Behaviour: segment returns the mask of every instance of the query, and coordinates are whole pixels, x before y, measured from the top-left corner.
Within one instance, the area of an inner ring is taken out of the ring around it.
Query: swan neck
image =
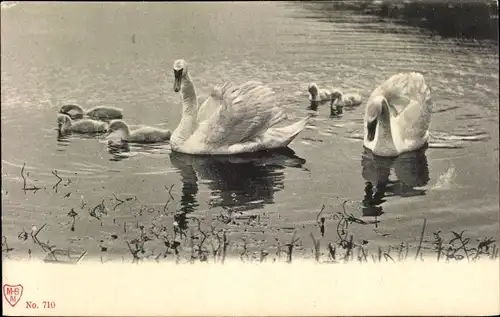
[[[193,83],[189,73],[184,76],[181,90],[181,94],[183,107],[183,115],[194,115],[197,108],[197,97],[196,90]]]
[[[390,121],[390,116],[387,108],[383,105],[380,110],[381,111],[377,118],[378,118],[378,125],[376,135],[376,148],[384,152],[389,151],[390,153],[394,149],[393,140]]]
[[[177,127],[171,135],[171,145],[173,149],[180,147],[193,133],[196,127],[196,122],[198,106],[197,99],[196,91],[193,83],[188,73],[183,77],[183,81],[180,93],[182,101],[182,114],[181,119]]]

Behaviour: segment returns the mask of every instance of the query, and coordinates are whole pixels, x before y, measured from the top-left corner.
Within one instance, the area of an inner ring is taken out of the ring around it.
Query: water
[[[328,224],[325,239],[336,240],[334,213],[342,210],[341,204],[345,199],[347,211],[373,224],[351,226],[357,240],[366,239],[372,246],[418,242],[423,218],[427,218],[426,238],[434,231],[465,231],[470,238],[499,237],[498,132],[498,52],[495,45],[486,41],[445,39],[414,28],[380,22],[375,18],[343,12],[326,12],[311,4],[291,3],[96,3],[90,4],[22,3],[2,9],[1,66],[2,190],[2,229],[10,247],[22,257],[28,250],[37,251],[31,240],[18,239],[18,233],[47,223],[42,236],[56,246],[88,250],[90,256],[102,255],[102,244],[107,245],[107,256],[130,256],[123,240],[137,237],[141,224],[164,224],[171,229],[174,221],[186,229],[196,227],[196,222],[184,218],[188,214],[212,221],[228,209],[241,211],[241,220],[258,214],[260,226],[230,226],[233,241],[252,231],[254,245],[274,245],[276,239],[288,239],[293,228],[302,233],[304,246],[309,243],[308,231],[318,234],[316,218],[323,203]],[[240,83],[254,78],[267,83],[278,93],[280,105],[286,108],[291,122],[307,115],[307,86],[311,82],[359,92],[366,98],[375,87],[396,72],[421,71],[431,87],[436,107],[431,121],[435,147],[394,160],[376,160],[364,154],[361,139],[363,106],[347,112],[340,118],[329,118],[329,107],[322,107],[312,122],[290,146],[296,153],[276,153],[265,157],[199,158],[170,153],[169,144],[113,149],[100,137],[71,137],[59,140],[56,131],[56,113],[62,103],[75,102],[87,108],[98,105],[113,105],[124,109],[124,119],[131,125],[152,125],[174,129],[180,118],[180,97],[173,92],[173,60],[186,59],[201,98],[207,97],[212,86],[231,80]],[[109,211],[98,220],[88,214],[102,200]],[[24,191],[20,172],[24,162],[27,185],[39,187],[38,191]],[[72,220],[67,213],[73,208],[76,213],[74,231],[70,230]],[[371,195],[369,190],[375,191],[379,182],[379,195]]]

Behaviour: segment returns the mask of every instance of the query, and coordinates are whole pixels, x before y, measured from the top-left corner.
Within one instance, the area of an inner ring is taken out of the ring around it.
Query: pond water
[[[168,227],[184,218],[170,214],[156,218],[158,213],[138,210],[166,209],[211,220],[227,209],[241,211],[240,216],[256,215],[266,223],[260,237],[254,232],[253,240],[270,245],[278,238],[288,239],[293,229],[301,230],[304,244],[309,244],[308,231],[315,226],[317,215],[323,204],[327,224],[334,224],[333,214],[342,210],[341,203],[347,199],[347,212],[367,221],[376,217],[378,224],[352,226],[356,239],[383,246],[405,242],[418,243],[423,220],[427,219],[426,238],[434,231],[465,231],[470,238],[499,237],[498,111],[499,105],[498,51],[495,43],[441,38],[418,29],[379,21],[375,18],[352,13],[320,10],[314,3],[95,3],[91,4],[49,3],[20,4],[2,9],[1,34],[2,228],[10,247],[22,258],[29,249],[37,251],[31,240],[18,239],[18,233],[45,224],[43,238],[58,246],[86,249],[91,256],[100,256],[103,243],[108,245],[107,256],[128,256],[127,246],[122,239],[132,239],[142,223],[165,223]],[[361,139],[363,106],[347,111],[339,118],[329,118],[329,107],[321,107],[309,125],[290,146],[296,154],[279,153],[261,157],[205,158],[171,154],[168,143],[151,146],[131,146],[126,150],[109,149],[103,137],[82,137],[75,135],[62,139],[56,134],[56,114],[63,103],[75,102],[87,108],[99,105],[113,105],[124,109],[124,118],[131,126],[150,125],[174,129],[180,118],[180,98],[173,90],[173,60],[185,58],[201,98],[207,97],[212,86],[230,80],[240,83],[253,79],[265,82],[277,92],[279,104],[287,110],[290,122],[308,115],[307,85],[311,82],[358,92],[365,98],[384,80],[398,72],[417,71],[422,73],[431,87],[435,105],[431,126],[431,132],[450,147],[429,149],[392,160],[378,160],[364,154]],[[89,215],[89,210],[103,201],[110,211],[99,220]],[[375,202],[368,191],[378,183],[386,184],[384,199]],[[233,240],[248,233],[249,226],[232,226]],[[28,186],[40,187],[38,191],[23,191],[22,164]],[[68,212],[73,208],[77,215],[73,232]],[[335,231],[327,226],[326,239],[335,240]],[[114,234],[121,239],[111,241]]]

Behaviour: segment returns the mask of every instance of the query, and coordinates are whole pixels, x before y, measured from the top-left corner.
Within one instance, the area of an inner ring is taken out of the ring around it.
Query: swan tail
[[[280,138],[279,146],[284,147],[288,146],[297,136],[301,132],[304,130],[310,119],[313,115],[309,115],[309,116],[301,120],[287,126],[278,128],[274,128],[269,130],[272,134],[276,134]]]
[[[284,120],[286,120],[288,116],[284,110],[276,107],[274,110],[273,116],[269,121],[266,128],[270,128],[278,124]]]

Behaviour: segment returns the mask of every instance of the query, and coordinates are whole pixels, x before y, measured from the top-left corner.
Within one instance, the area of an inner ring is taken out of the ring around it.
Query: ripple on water
[[[156,205],[167,196],[164,187],[174,184],[175,208],[185,212],[199,211],[203,215],[209,208],[207,201],[212,201],[210,208],[243,206],[248,209],[305,217],[305,213],[331,199],[351,198],[361,205],[361,215],[378,216],[382,214],[381,199],[395,201],[405,195],[418,195],[421,187],[407,188],[401,183],[421,184],[430,179],[455,188],[455,177],[468,173],[461,183],[469,182],[483,188],[468,192],[458,191],[453,198],[437,196],[437,201],[451,211],[469,197],[486,200],[485,205],[499,205],[493,196],[497,180],[498,147],[492,155],[488,146],[477,146],[482,142],[496,148],[498,128],[498,51],[481,44],[431,36],[414,28],[379,22],[375,18],[316,8],[324,4],[293,2],[288,4],[270,3],[253,7],[250,3],[244,12],[213,9],[221,23],[213,23],[213,12],[208,9],[172,10],[168,5],[156,6],[145,15],[137,12],[135,6],[118,13],[111,3],[101,6],[97,15],[89,7],[81,6],[79,11],[68,9],[68,5],[56,4],[48,10],[23,8],[26,14],[15,16],[17,9],[2,13],[2,18],[16,26],[2,31],[2,73],[2,163],[2,173],[18,184],[23,161],[31,177],[44,177],[43,181],[53,182],[55,169],[62,178],[71,178],[75,181],[67,188],[77,190],[89,200],[129,194]],[[392,161],[387,166],[380,162],[361,159],[364,106],[347,111],[340,117],[329,118],[329,106],[320,107],[313,120],[290,146],[299,154],[261,158],[194,158],[171,153],[169,145],[148,146],[130,144],[125,147],[109,147],[106,139],[98,137],[73,136],[57,139],[53,130],[58,106],[63,102],[75,102],[87,107],[106,104],[122,107],[130,124],[159,125],[174,129],[181,115],[179,95],[172,92],[171,67],[172,61],[180,57],[187,58],[202,101],[214,86],[228,80],[239,82],[256,79],[269,84],[278,94],[278,105],[286,108],[291,122],[307,115],[309,82],[315,82],[321,87],[339,87],[346,91],[358,91],[365,99],[382,82],[395,73],[412,70],[422,72],[430,84],[435,105],[432,119],[433,135],[430,146],[433,157],[428,170],[421,156],[413,161]],[[25,226],[27,222],[45,220],[39,206],[45,206],[55,217],[54,228],[61,228],[60,219],[65,217],[76,195],[64,198],[52,193],[25,195],[14,202],[12,190],[7,198],[19,205],[9,220],[17,228]],[[408,222],[396,222],[401,231],[407,230],[412,218],[435,210],[435,203],[411,201],[412,212],[405,212]],[[179,33],[164,32],[178,21],[189,24],[179,35],[187,40],[180,45],[166,45],[178,41]],[[366,186],[365,181],[388,176],[386,187]],[[451,177],[445,168],[432,172],[449,160],[456,168]],[[478,155],[476,149],[486,154],[474,160],[459,158],[465,154]],[[402,214],[393,209],[384,213],[383,221]],[[60,29],[57,22],[62,15],[73,22]],[[446,224],[453,224],[457,215],[450,212]],[[132,210],[123,209],[123,216],[132,218]],[[137,43],[130,43],[130,33],[137,34]],[[97,17],[90,25],[85,18],[91,15]],[[378,190],[385,191],[390,198],[382,198]],[[255,24],[252,16],[259,16],[261,23]],[[289,221],[286,226],[296,226],[298,222]],[[29,210],[22,214],[24,202]],[[471,222],[469,228],[478,228]],[[199,18],[189,19],[194,14]]]

